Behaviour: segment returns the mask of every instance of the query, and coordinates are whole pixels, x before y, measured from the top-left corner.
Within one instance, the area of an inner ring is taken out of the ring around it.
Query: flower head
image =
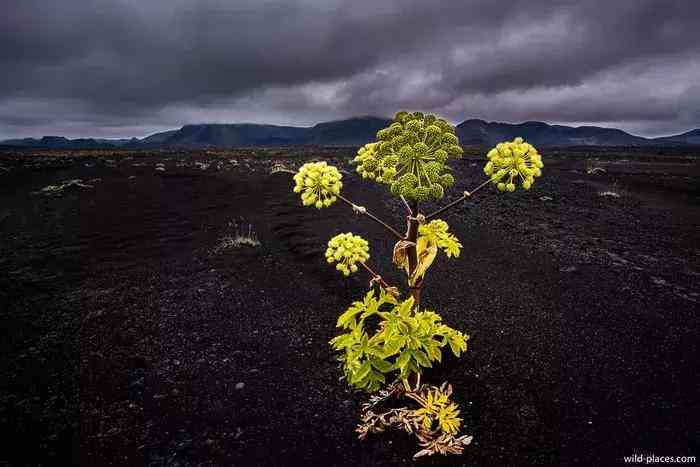
[[[521,182],[523,188],[528,191],[533,184],[535,177],[541,176],[541,170],[544,166],[540,156],[535,148],[518,136],[513,141],[500,143],[490,150],[487,156],[490,161],[484,166],[484,171],[500,191],[514,192],[517,183]]]
[[[295,193],[301,193],[301,197],[302,201],[305,206],[314,206],[319,209],[330,206],[336,201],[342,187],[341,179],[342,175],[334,166],[330,166],[325,162],[313,162],[304,164],[294,176],[295,185],[294,190]]]
[[[334,236],[328,243],[328,247],[325,253],[326,259],[329,264],[337,262],[336,268],[346,276],[357,271],[358,267],[356,263],[364,263],[369,257],[369,251],[368,242],[362,238],[351,233],[345,233]]]
[[[390,126],[377,132],[377,142],[365,145],[359,150],[354,162],[358,164],[357,171],[361,176],[389,185],[393,194],[420,201],[432,199],[441,199],[444,195],[444,189],[454,185],[454,180],[446,163],[451,158],[460,158],[463,152],[453,126],[445,120],[432,115],[425,115],[419,112],[412,113],[398,112]]]

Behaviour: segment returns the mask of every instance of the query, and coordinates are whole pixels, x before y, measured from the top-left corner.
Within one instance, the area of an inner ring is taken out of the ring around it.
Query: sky
[[[71,137],[138,137],[190,123],[225,123],[248,122],[309,126],[318,122],[363,115],[391,116],[400,109],[437,113],[455,123],[471,118],[514,123],[533,120],[576,126],[586,124],[615,127],[646,137],[673,134],[700,127],[700,1],[696,0],[521,0],[351,0],[249,0],[4,0],[0,17],[0,138],[60,135]]]

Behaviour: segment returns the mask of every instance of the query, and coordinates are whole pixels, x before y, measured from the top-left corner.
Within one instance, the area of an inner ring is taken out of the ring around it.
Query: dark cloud
[[[108,136],[128,136],[198,121],[260,121],[297,124],[361,114],[387,115],[405,107],[438,112],[457,122],[472,117],[503,121],[542,120],[563,123],[586,123],[614,125],[644,134],[677,132],[700,126],[700,34],[697,27],[700,7],[698,0],[547,1],[456,1],[428,2],[423,0],[343,1],[318,0],[276,1],[173,0],[144,2],[135,0],[10,0],[0,19],[0,137],[53,134]]]

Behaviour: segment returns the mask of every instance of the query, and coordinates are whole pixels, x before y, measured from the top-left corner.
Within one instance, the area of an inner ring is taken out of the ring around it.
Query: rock
[[[236,384],[235,387],[236,390],[241,390],[245,387],[245,383],[241,382],[240,382]]]
[[[129,385],[129,387],[134,388],[143,388],[144,386],[144,377],[141,377],[134,381]]]

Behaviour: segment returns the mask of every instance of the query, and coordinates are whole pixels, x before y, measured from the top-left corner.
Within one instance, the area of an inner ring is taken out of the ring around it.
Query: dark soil
[[[410,436],[393,432],[359,441],[354,432],[364,395],[347,389],[329,344],[338,314],[367,290],[367,277],[358,273],[347,280],[324,262],[322,254],[328,237],[352,230],[371,241],[371,263],[388,282],[401,285],[401,274],[389,264],[393,241],[379,227],[339,204],[323,211],[305,208],[291,191],[291,174],[269,171],[279,161],[293,169],[313,156],[324,157],[351,171],[346,150],[281,151],[106,154],[8,153],[0,155],[0,312],[3,334],[0,346],[0,422],[4,428],[0,465],[399,465],[410,464],[417,447]],[[475,438],[462,456],[420,460],[421,465],[624,465],[622,456],[643,453],[698,456],[698,396],[700,272],[700,164],[696,154],[625,154],[580,150],[545,152],[545,174],[530,192],[500,195],[490,188],[444,217],[465,246],[460,259],[439,258],[427,276],[424,304],[439,311],[447,324],[471,333],[470,348],[462,359],[449,358],[423,378],[435,384],[449,380],[463,409],[465,431]],[[344,189],[348,196],[403,230],[405,215],[399,202],[383,195],[385,190],[348,175]],[[482,159],[467,157],[455,164],[458,184],[449,198],[482,182]],[[261,243],[259,247],[217,248],[222,238],[250,226]],[[73,186],[53,196],[40,189],[78,178],[92,188]]]

